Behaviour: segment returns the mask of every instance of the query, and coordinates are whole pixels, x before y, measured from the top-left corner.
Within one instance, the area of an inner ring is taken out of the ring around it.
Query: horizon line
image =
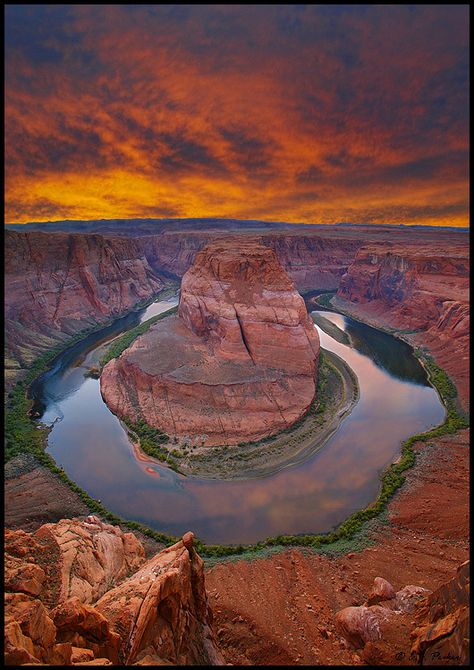
[[[317,222],[310,223],[306,222],[257,219],[241,219],[233,217],[216,217],[212,216],[204,217],[138,217],[130,216],[122,218],[65,219],[43,220],[39,220],[19,222],[5,222],[3,226],[22,226],[42,224],[81,223],[108,222],[113,221],[118,222],[135,221],[146,222],[201,221],[233,221],[245,223],[259,223],[301,226],[344,226],[375,227],[379,226],[386,227],[401,227],[408,228],[413,227],[436,228],[450,228],[456,230],[470,230],[469,224],[463,226],[454,224],[444,223],[437,224],[381,222],[383,223],[373,222],[356,223],[344,221],[327,223]]]

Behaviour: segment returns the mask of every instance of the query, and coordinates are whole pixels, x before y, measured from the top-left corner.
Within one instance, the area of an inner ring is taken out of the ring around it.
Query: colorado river
[[[317,312],[347,335],[337,340],[317,326],[323,348],[337,354],[352,368],[359,382],[360,400],[325,445],[302,462],[260,479],[230,481],[198,479],[177,474],[133,448],[118,418],[113,415],[102,400],[98,380],[85,377],[85,373],[98,362],[104,343],[124,331],[176,305],[175,299],[156,303],[117,322],[66,351],[57,358],[53,367],[33,385],[32,394],[42,414],[40,421],[52,427],[48,440],[48,451],[71,478],[112,512],[126,519],[138,521],[167,534],[180,535],[190,529],[204,542],[224,544],[251,543],[279,534],[317,533],[328,531],[355,511],[364,507],[376,498],[380,486],[379,473],[399,455],[401,441],[413,434],[427,430],[443,422],[445,410],[436,392],[428,383],[425,372],[408,346],[395,338],[337,313],[323,311]]]

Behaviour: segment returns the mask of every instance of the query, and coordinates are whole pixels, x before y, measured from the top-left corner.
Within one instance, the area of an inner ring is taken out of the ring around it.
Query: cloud
[[[351,220],[380,216],[388,222],[413,215],[433,223],[466,225],[468,172],[468,10],[466,6],[198,5],[9,5],[6,9],[6,149],[6,219],[11,221],[47,217],[60,217],[99,218],[179,212],[179,216],[226,216],[316,222]]]

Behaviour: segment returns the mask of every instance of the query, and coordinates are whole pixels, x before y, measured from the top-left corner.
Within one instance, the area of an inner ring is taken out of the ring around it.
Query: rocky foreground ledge
[[[279,262],[274,251],[255,242],[230,240],[211,243],[197,254],[194,264],[183,277],[178,315],[164,319],[153,326],[119,357],[106,364],[101,377],[101,392],[110,409],[118,415],[136,421],[140,419],[172,436],[192,436],[198,445],[234,444],[261,439],[289,427],[306,412],[314,398],[319,351],[319,338],[301,297]]]
[[[206,591],[203,562],[193,547],[193,534],[188,532],[176,543],[146,561],[143,546],[135,536],[103,522],[96,516],[88,516],[84,520],[74,519],[43,525],[34,533],[7,530],[5,540],[5,664],[11,666],[32,665],[226,665],[220,646],[225,646],[225,629],[213,630],[213,618]],[[306,604],[305,616],[315,620],[316,636],[305,641],[314,649],[332,646],[332,662],[357,665],[469,665],[469,565],[467,561],[459,566],[455,576],[434,591],[412,584],[397,590],[385,579],[377,576],[364,603],[335,612],[335,584],[324,583],[332,592],[333,627],[325,627],[321,605]],[[305,581],[306,600],[311,601],[321,588],[319,573],[315,580]],[[231,623],[245,627],[246,620],[238,614]],[[288,552],[279,559],[295,561],[296,552]],[[350,587],[344,583],[340,590],[345,591]],[[269,601],[265,606],[271,609],[274,603]],[[252,644],[248,638],[242,648]],[[277,588],[274,599],[281,597]]]
[[[44,525],[32,534],[21,531],[5,531],[5,664],[10,665],[36,664],[59,665],[223,665],[212,631],[212,614],[208,606],[204,578],[203,562],[193,547],[193,533],[186,533],[180,541],[146,561],[144,547],[134,535],[102,522],[95,516],[89,516],[83,521],[72,519]]]

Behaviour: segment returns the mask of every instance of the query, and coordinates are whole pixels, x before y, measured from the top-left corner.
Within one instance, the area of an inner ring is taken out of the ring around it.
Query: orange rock
[[[60,579],[60,591],[58,601],[62,602],[71,597],[79,596],[84,603],[93,602],[116,583],[127,576],[144,562],[145,555],[144,550],[138,539],[130,533],[124,533],[118,528],[100,521],[96,516],[91,515],[83,521],[74,520],[62,520],[55,524],[45,524],[34,534],[38,540],[51,543],[58,551],[58,562],[57,569]]]
[[[4,630],[4,659],[6,665],[19,665],[30,662],[34,663],[41,661],[33,655],[33,642],[29,637],[24,635],[18,622],[13,621],[6,624]]]
[[[385,579],[380,577],[376,577],[371,591],[367,601],[367,605],[373,605],[377,604],[382,601],[391,599],[395,598],[395,591],[392,585]]]
[[[105,658],[98,658],[88,661],[82,661],[74,663],[74,665],[85,666],[97,665],[102,666],[109,665],[113,665],[112,660],[111,662],[108,658],[104,657]]]
[[[46,609],[41,601],[29,597],[20,593],[14,594],[5,594],[5,622],[15,621],[19,624],[23,634],[32,640],[35,645],[46,649],[54,644],[56,637],[56,628]],[[43,651],[39,650],[40,657],[43,657]]]
[[[119,635],[110,629],[108,620],[95,608],[80,601],[78,597],[74,597],[59,605],[50,613],[57,628],[57,635],[59,640],[68,642],[77,647],[85,648],[92,651],[94,656],[106,656],[114,662],[118,662]]]
[[[469,664],[469,640],[470,634],[469,619],[470,589],[469,560],[458,567],[456,576],[422,601],[417,610],[417,617],[420,624],[412,633],[413,645],[412,650],[422,665],[456,665],[460,666]]]
[[[210,626],[211,619],[207,604],[205,589],[203,563],[195,551],[190,552],[182,540],[171,547],[165,549],[151,559],[134,575],[104,595],[96,605],[97,610],[107,618],[113,630],[120,634],[120,661],[127,664],[133,663],[142,653],[154,655],[165,661],[177,664],[219,664],[222,660],[216,646]]]
[[[432,592],[427,589],[413,585],[407,585],[395,594],[394,607],[397,610],[405,613],[409,613],[413,612],[423,599]]]
[[[89,661],[94,660],[94,654],[92,650],[84,648],[73,647],[72,648],[71,660],[72,664],[76,664],[85,661]]]
[[[41,567],[32,563],[27,563],[19,564],[19,560],[7,559],[5,566],[5,587],[6,591],[19,592],[36,596],[42,592],[43,585],[46,575]]]
[[[169,665],[173,665],[170,661],[165,661],[161,658],[155,654],[147,654],[133,664],[134,665],[150,665],[154,666]]]
[[[54,645],[51,649],[49,654],[48,663],[52,665],[71,665],[72,651],[72,645],[68,643],[61,642]]]
[[[374,642],[382,638],[382,625],[386,623],[393,615],[392,611],[376,605],[369,607],[364,606],[356,607],[348,607],[338,612],[335,619],[336,629],[339,634],[343,637],[356,649],[363,648],[367,642]]]
[[[182,539],[183,543],[186,548],[190,549],[193,547],[194,533],[190,532],[188,532],[183,535]]]
[[[69,632],[73,631],[78,633],[86,638],[91,637],[100,640],[107,637],[109,630],[108,620],[92,606],[82,603],[78,597],[73,597],[62,603],[52,610],[51,616],[58,631],[58,635],[62,638]]]

